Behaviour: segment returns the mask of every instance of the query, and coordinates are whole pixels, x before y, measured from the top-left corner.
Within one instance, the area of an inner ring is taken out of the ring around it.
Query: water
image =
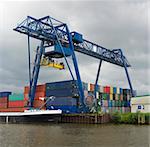
[[[149,132],[150,126],[128,125],[93,125],[70,124],[0,124],[0,147],[149,147]]]

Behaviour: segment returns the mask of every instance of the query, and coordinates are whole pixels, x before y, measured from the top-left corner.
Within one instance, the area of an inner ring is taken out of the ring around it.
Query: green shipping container
[[[115,107],[115,100],[112,100],[112,107]]]
[[[102,94],[102,99],[105,100],[109,100],[109,94],[103,93]]]
[[[115,103],[115,107],[118,107],[118,100],[116,100]]]
[[[24,100],[24,95],[22,94],[18,94],[14,93],[11,95],[9,95],[9,101],[15,101]]]
[[[120,99],[118,102],[118,106],[121,107],[122,105],[120,104],[122,104]]]

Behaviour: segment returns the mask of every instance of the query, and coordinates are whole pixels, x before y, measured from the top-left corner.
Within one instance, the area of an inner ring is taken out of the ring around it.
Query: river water
[[[97,125],[67,124],[0,124],[0,147],[149,147],[149,136],[150,126],[130,125],[114,125],[110,124],[104,125]]]

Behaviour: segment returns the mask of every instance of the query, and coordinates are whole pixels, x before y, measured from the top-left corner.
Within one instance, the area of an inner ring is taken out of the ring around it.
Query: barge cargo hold
[[[6,112],[0,113],[0,122],[7,123],[16,123],[33,122],[60,122],[61,120],[61,118],[62,110],[27,110],[24,112]]]

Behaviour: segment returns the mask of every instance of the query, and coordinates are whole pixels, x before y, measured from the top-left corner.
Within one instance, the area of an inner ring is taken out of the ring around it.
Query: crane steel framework
[[[30,102],[28,106],[33,107],[33,105],[35,94],[36,87],[40,68],[40,63],[42,56],[43,55],[54,58],[64,58],[70,73],[73,80],[77,78],[77,82],[80,96],[80,103],[81,105],[80,110],[83,111],[85,110],[84,97],[84,93],[83,91],[81,78],[75,53],[75,51],[79,52],[98,59],[100,60],[99,66],[96,78],[95,85],[95,90],[94,92],[96,97],[96,90],[101,67],[102,61],[110,62],[111,63],[119,66],[124,67],[127,77],[131,92],[133,97],[133,90],[127,68],[131,66],[124,55],[121,49],[113,49],[111,50],[103,47],[87,40],[83,39],[82,35],[76,32],[70,32],[68,26],[64,23],[49,16],[43,17],[39,19],[34,18],[30,16],[27,16],[27,17],[22,23],[17,26],[14,30],[27,35],[28,37],[28,43],[29,65],[29,77],[30,85],[29,98]],[[41,44],[37,47],[33,70],[31,74],[30,57],[30,37],[40,40],[41,40]],[[67,59],[68,56],[71,56],[73,62],[76,75],[76,78],[75,78],[69,65],[69,63]],[[56,47],[54,51],[47,52],[46,53],[45,48],[50,47],[52,46]]]

